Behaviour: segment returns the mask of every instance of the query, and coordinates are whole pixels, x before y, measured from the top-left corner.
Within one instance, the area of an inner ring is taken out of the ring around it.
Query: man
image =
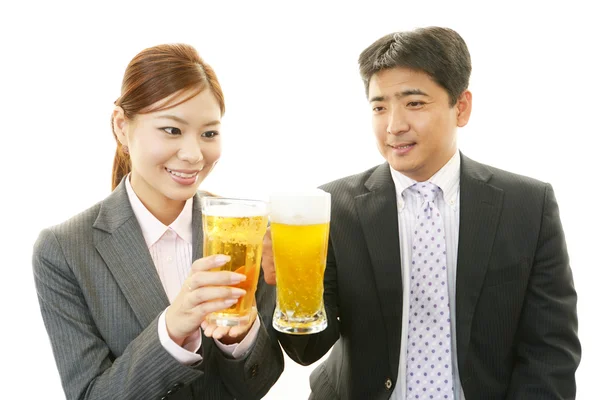
[[[312,399],[575,399],[575,372],[582,354],[577,335],[576,297],[564,236],[552,187],[548,184],[477,163],[457,151],[457,128],[467,125],[472,108],[472,95],[468,88],[471,65],[467,45],[455,31],[436,27],[386,35],[363,51],[358,61],[372,111],[373,128],[379,149],[386,162],[363,173],[326,184],[322,188],[332,194],[332,212],[324,297],[329,326],[321,333],[303,336],[279,334],[279,340],[290,357],[300,364],[309,365],[333,349],[329,358],[311,374]],[[267,238],[264,271],[271,284],[275,280]]]

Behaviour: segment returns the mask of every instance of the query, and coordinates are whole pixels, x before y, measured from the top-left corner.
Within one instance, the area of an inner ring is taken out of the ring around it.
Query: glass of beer
[[[263,238],[266,232],[268,220],[268,203],[262,201],[212,197],[201,198],[203,229],[203,257],[219,254],[229,255],[231,259],[228,263],[213,270],[217,271],[226,270],[246,275],[246,280],[234,286],[244,289],[246,293],[238,302],[229,308],[218,312],[211,313],[207,318],[208,322],[221,326],[230,326],[243,325],[249,322],[251,310],[254,306],[255,295],[261,264],[263,245]]]
[[[327,319],[323,301],[323,284],[328,245],[331,202],[329,193],[317,189],[296,193],[273,194],[270,198],[270,211],[272,243],[277,285],[277,299],[273,322],[274,328],[281,332],[292,334],[310,334],[322,331],[327,327]]]

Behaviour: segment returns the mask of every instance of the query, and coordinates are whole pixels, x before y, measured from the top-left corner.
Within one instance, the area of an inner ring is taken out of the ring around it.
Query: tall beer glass
[[[331,201],[330,194],[318,189],[296,193],[273,194],[270,198],[271,233],[277,284],[277,303],[273,321],[274,328],[281,332],[293,334],[309,334],[323,331],[327,326],[327,319],[323,303],[323,283],[328,244]]]
[[[203,252],[205,257],[217,254],[223,254],[231,257],[230,262],[214,270],[231,271],[246,275],[246,281],[233,286],[246,290],[246,294],[234,305],[227,309],[212,313],[206,318],[209,322],[221,326],[234,326],[248,323],[253,306],[261,264],[263,245],[262,245],[268,222],[268,203],[261,201],[211,197],[203,197],[201,201],[203,220]]]

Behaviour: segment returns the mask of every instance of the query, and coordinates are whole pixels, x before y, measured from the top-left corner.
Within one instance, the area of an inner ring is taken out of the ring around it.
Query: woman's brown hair
[[[224,99],[221,87],[214,71],[199,55],[193,46],[185,44],[165,44],[145,49],[135,56],[127,66],[122,83],[121,95],[114,104],[122,108],[126,118],[133,119],[137,114],[157,111],[177,106],[191,98],[205,89],[209,88],[219,103],[222,115],[225,111]],[[117,144],[116,154],[114,158],[112,176],[112,189],[114,190],[125,176],[131,171],[131,162],[129,156],[124,150],[114,131],[114,122],[111,118],[111,125]],[[151,109],[151,105],[180,91],[184,91],[189,89],[194,89],[191,94],[173,104],[168,103],[160,108]]]

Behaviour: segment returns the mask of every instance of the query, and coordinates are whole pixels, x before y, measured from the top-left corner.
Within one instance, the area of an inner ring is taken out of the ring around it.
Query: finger
[[[201,258],[193,262],[191,269],[193,271],[206,271],[223,266],[231,260],[230,256],[219,254]]]
[[[253,307],[250,312],[248,321],[246,324],[242,325],[235,326],[230,329],[228,333],[230,337],[237,337],[247,332],[251,327],[254,323],[255,320],[257,316],[257,311],[255,307]]]
[[[222,338],[224,335],[228,333],[229,329],[229,327],[222,327],[215,324],[208,324],[208,322],[205,329],[204,327],[204,332],[205,336],[210,337],[214,337],[212,338],[218,339]]]
[[[249,330],[249,325],[251,324],[243,324],[245,325],[240,325],[233,327],[229,330],[228,335],[233,338],[235,338],[239,336]]]
[[[247,279],[245,275],[228,271],[219,271],[215,272],[211,271],[202,271],[196,272],[192,271],[186,280],[184,285],[188,290],[192,290],[206,286],[221,286],[236,285],[246,280]]]
[[[273,258],[268,256],[264,256],[261,263],[263,270],[263,275],[265,282],[271,285],[276,285],[276,274],[274,262]]]
[[[215,300],[206,302],[196,305],[190,309],[191,317],[197,322],[199,326],[201,323],[209,314],[227,309],[234,305],[238,302],[238,299],[219,299]]]
[[[263,238],[263,257],[266,256],[272,258],[273,253],[272,244],[272,240],[270,228],[269,226]]]
[[[216,339],[220,339],[227,335],[229,332],[231,328],[232,327],[219,326],[213,331],[212,336],[212,337]]]
[[[263,248],[262,263],[263,273],[265,282],[272,285],[276,284],[276,273],[275,269],[273,253],[271,231],[269,226],[263,239]]]
[[[213,324],[208,324],[208,322],[206,321],[202,322],[205,323],[205,327],[203,327],[203,329],[205,336],[210,337],[212,337],[213,333],[217,327],[217,325]]]
[[[188,304],[192,307],[205,303],[217,300],[230,300],[234,301],[232,304],[236,303],[238,299],[247,293],[244,289],[232,287],[214,286],[204,287],[192,291],[187,297]]]
[[[272,243],[272,239],[270,225],[267,229],[263,239],[263,243],[269,245],[270,247]]]

